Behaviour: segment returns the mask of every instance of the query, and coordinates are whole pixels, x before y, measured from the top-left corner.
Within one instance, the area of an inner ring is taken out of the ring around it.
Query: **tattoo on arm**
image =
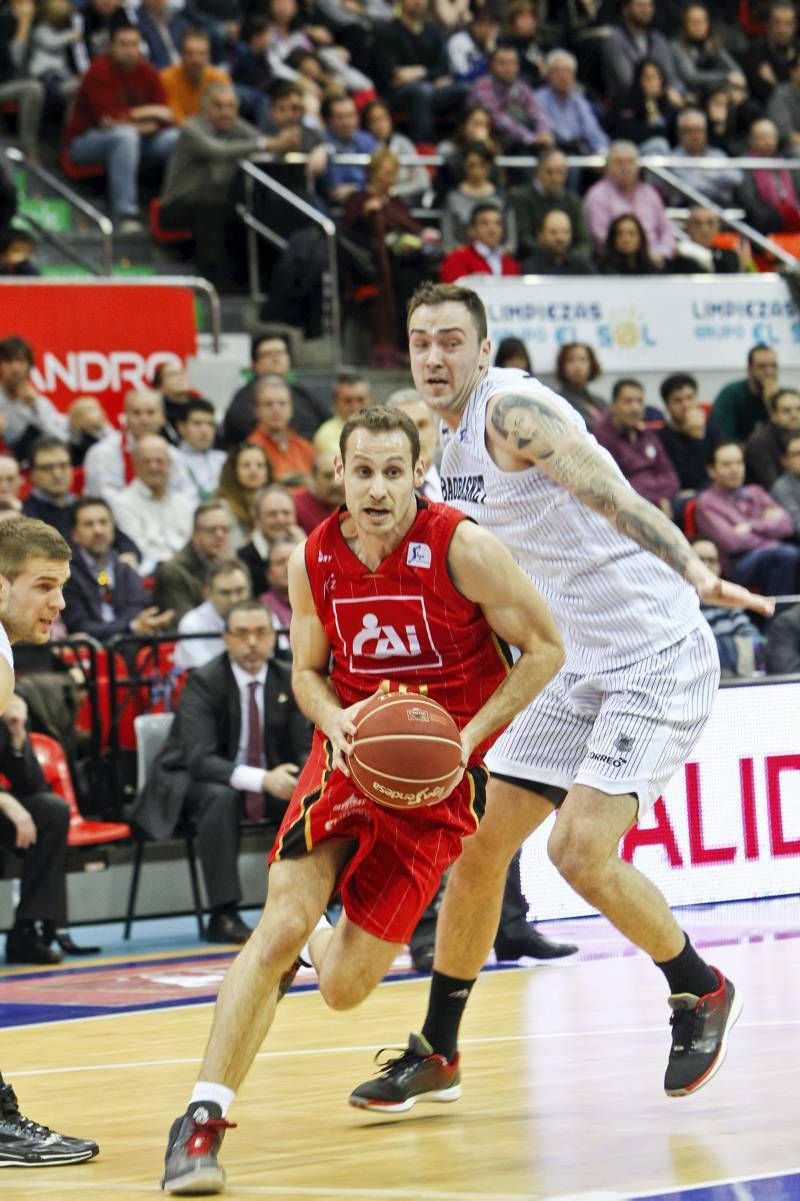
[[[619,532],[662,560],[683,577],[693,554],[681,531],[659,510],[623,484],[615,471],[587,438],[574,429],[569,422],[546,401],[530,394],[509,393],[498,400],[491,414],[492,427],[509,448],[536,465],[555,482],[561,485],[585,505],[606,518]]]

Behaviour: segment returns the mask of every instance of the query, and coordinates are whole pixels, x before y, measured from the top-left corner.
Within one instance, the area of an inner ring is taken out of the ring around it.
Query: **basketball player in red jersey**
[[[422,470],[417,429],[401,411],[373,407],[356,413],[343,427],[337,472],[344,482],[346,507],[323,522],[291,556],[289,585],[292,608],[293,686],[298,704],[316,727],[313,746],[272,851],[268,898],[261,920],[228,972],[219,994],[207,1052],[187,1112],[172,1124],[162,1187],[172,1194],[217,1193],[224,1187],[224,1173],[215,1158],[226,1127],[226,1112],[272,1022],[283,976],[291,972],[306,939],[324,1000],[335,1010],[359,1004],[385,975],[435,891],[443,871],[460,855],[462,839],[476,831],[487,775],[481,757],[501,728],[554,676],[564,658],[560,638],[543,600],[500,542],[447,506],[416,500]],[[385,810],[357,792],[346,768],[360,708],[386,679],[414,690],[423,687],[450,712],[460,729],[464,772],[447,797],[426,809]],[[344,913],[336,928],[312,932],[335,890],[341,891]],[[511,669],[497,639],[520,648],[520,656]]]
[[[23,517],[15,517],[0,524],[0,703],[0,715],[5,711],[14,693],[14,671],[11,644],[20,641],[43,644],[49,640],[53,623],[64,606],[62,588],[69,575],[70,548],[58,532],[41,521]],[[87,1160],[98,1154],[97,1143],[62,1135],[20,1114],[14,1089],[0,1077],[0,1167],[33,1167],[63,1165]],[[24,848],[36,840],[36,828],[29,813],[9,794],[2,792],[0,796],[0,832],[8,837],[8,845]]]

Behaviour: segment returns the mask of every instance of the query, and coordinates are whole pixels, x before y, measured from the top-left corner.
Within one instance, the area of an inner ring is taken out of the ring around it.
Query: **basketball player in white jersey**
[[[64,606],[62,588],[69,575],[70,548],[58,531],[41,521],[24,517],[16,517],[0,523],[0,702],[0,714],[4,712],[14,692],[14,671],[11,644],[18,641],[44,643],[48,641],[53,623]],[[14,1090],[0,1077],[0,1167],[33,1167],[62,1165],[88,1160],[98,1153],[97,1144],[91,1141],[64,1136],[23,1116],[20,1112]],[[7,794],[2,793],[7,805],[0,807],[0,821],[16,826],[16,846],[22,848],[35,841],[36,831],[26,810]]]
[[[443,497],[504,540],[548,602],[564,640],[567,660],[561,672],[499,739],[486,760],[492,772],[485,818],[451,871],[439,919],[428,1013],[420,1035],[412,1034],[407,1050],[350,1095],[351,1105],[386,1112],[408,1110],[418,1099],[453,1100],[459,1095],[457,1032],[470,990],[491,948],[508,863],[517,848],[557,807],[560,811],[548,845],[549,857],[573,888],[661,967],[670,991],[672,1040],[664,1086],[670,1097],[692,1093],[711,1078],[724,1058],[727,1036],[742,1007],[731,981],[700,958],[654,885],[617,855],[620,839],[650,807],[695,745],[709,714],[720,676],[716,645],[697,602],[772,613],[774,602],[719,579],[698,559],[676,526],[635,492],[568,402],[523,371],[489,368],[491,346],[483,302],[467,287],[425,284],[409,304],[410,360],[415,386],[447,427],[441,469]]]

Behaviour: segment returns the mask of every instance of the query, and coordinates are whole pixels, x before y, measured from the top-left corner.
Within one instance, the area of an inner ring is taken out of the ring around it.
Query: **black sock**
[[[433,1051],[451,1061],[456,1053],[459,1027],[470,993],[475,981],[455,978],[445,975],[434,970],[432,974],[428,1010],[421,1033],[431,1046]]]
[[[687,935],[683,950],[673,959],[656,964],[664,974],[667,980],[671,994],[689,993],[699,997],[717,990],[720,983],[716,972],[697,954]]]

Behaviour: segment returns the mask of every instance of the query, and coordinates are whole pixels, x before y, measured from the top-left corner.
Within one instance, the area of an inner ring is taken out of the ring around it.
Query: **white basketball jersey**
[[[515,472],[500,470],[487,451],[485,432],[487,403],[495,394],[528,393],[547,400],[590,438],[598,452],[628,486],[612,458],[586,430],[584,421],[568,402],[534,378],[519,370],[491,368],[469,399],[457,430],[443,433],[444,452],[440,469],[443,498],[494,533],[508,548],[539,589],[551,609],[565,643],[568,669],[584,673],[622,666],[674,644],[688,634],[701,620],[697,594],[673,569],[620,533],[607,521],[534,466]]]

